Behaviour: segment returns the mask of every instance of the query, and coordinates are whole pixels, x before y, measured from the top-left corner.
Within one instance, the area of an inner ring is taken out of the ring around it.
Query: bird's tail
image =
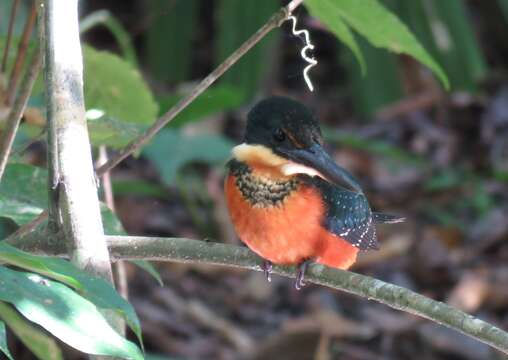
[[[402,217],[395,215],[383,213],[374,212],[373,215],[373,219],[375,223],[382,224],[388,224],[399,223],[405,221],[405,217]]]

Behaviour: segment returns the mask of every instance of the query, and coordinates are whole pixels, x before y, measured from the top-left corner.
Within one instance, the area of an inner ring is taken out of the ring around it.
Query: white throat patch
[[[270,149],[262,145],[251,145],[243,143],[233,148],[232,153],[236,160],[248,163],[257,163],[272,167],[278,168],[282,175],[289,176],[300,174],[305,174],[311,176],[318,176],[326,180],[326,178],[319,172],[313,168],[300,164],[294,162],[277,155]]]

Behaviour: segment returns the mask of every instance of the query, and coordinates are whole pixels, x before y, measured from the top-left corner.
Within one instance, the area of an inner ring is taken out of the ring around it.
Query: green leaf
[[[29,165],[19,164],[9,164],[6,168],[0,184],[0,216],[7,217],[11,219],[20,225],[30,222],[44,210],[47,206],[47,193],[46,188],[47,170]]]
[[[92,109],[86,113],[89,132],[91,141],[94,146],[105,145],[112,148],[120,148],[125,146],[133,139],[139,136],[144,131],[145,127],[138,125],[128,123],[106,115],[102,110]]]
[[[45,209],[47,208],[47,170],[45,169],[25,164],[13,163],[7,165],[0,186],[0,217],[4,217],[12,219],[17,225],[22,225],[31,221]],[[125,234],[120,222],[110,211],[105,205],[101,204],[101,211],[106,234]]]
[[[140,342],[142,342],[141,328],[139,320],[131,304],[118,294],[114,288],[106,281],[100,278],[94,277],[76,267],[68,261],[57,258],[33,255],[15,248],[9,245],[4,242],[0,242],[0,262],[2,262],[41,274],[62,282],[72,287],[77,290],[90,301],[100,308],[112,310],[122,315],[126,320],[129,326],[137,336]]]
[[[388,10],[377,0],[309,0],[304,3],[310,9],[320,9],[316,12],[319,16],[319,19],[333,31],[334,23],[339,19],[352,28],[367,39],[372,45],[390,50],[396,53],[403,53],[412,56],[422,63],[429,67],[438,77],[446,88],[449,89],[449,82],[444,72],[441,67],[429,54],[421,45],[406,26],[393,13]]]
[[[353,53],[360,64],[362,74],[365,74],[367,69],[365,60],[352,32],[340,17],[335,17],[332,21],[326,24],[337,37],[350,48]],[[324,23],[330,14],[327,13],[329,10],[326,2],[318,1],[306,3],[310,14],[315,17],[322,20]]]
[[[154,164],[157,169],[160,173],[164,182],[168,185],[174,184],[175,178],[178,171],[181,167],[191,162],[202,162],[208,164],[217,164],[226,161],[230,155],[230,151],[233,145],[230,141],[221,136],[213,135],[188,136],[177,131],[169,129],[165,129],[159,133],[155,139],[143,150],[143,154],[147,156]]]
[[[160,274],[156,268],[155,268],[151,262],[143,260],[131,260],[129,262],[137,266],[145,271],[151,275],[157,282],[160,286],[164,286],[164,284]]]
[[[97,26],[102,25],[108,29],[114,37],[119,46],[120,47],[124,57],[128,62],[134,66],[138,63],[135,49],[128,31],[125,28],[120,21],[107,10],[98,10],[89,14],[80,21],[80,33],[82,34]]]
[[[38,275],[14,271],[4,267],[0,267],[0,299],[13,304],[22,315],[43,327],[65,343],[79,350],[90,354],[122,357],[128,359],[142,359],[143,355],[136,345],[120,336],[108,323],[93,304],[64,285],[57,282],[45,279]]]
[[[243,103],[244,97],[238,89],[227,85],[222,85],[208,89],[187,107],[168,125],[173,128],[188,124],[188,123],[198,121],[221,112],[236,108]],[[158,99],[160,107],[160,115],[164,114],[180,100],[183,98],[183,95],[174,95],[172,94],[163,96]]]
[[[84,64],[84,90],[87,114],[92,141],[96,144],[102,144],[116,147],[124,145],[135,137],[147,126],[155,120],[158,112],[158,107],[149,88],[144,81],[139,71],[129,63],[118,56],[108,52],[96,50],[88,46],[83,46]]]
[[[7,341],[6,329],[5,324],[4,322],[0,320],[0,352],[1,352],[7,356],[9,360],[13,360],[13,358],[8,348]],[[0,313],[0,318],[3,318],[1,312]]]
[[[0,301],[0,318],[3,318],[9,327],[9,328],[19,339],[38,359],[45,360],[59,360],[63,359],[62,352],[55,340],[51,337],[47,335],[39,328],[33,325],[27,320],[21,316],[10,306]]]
[[[121,222],[115,214],[105,204],[101,204],[101,209],[103,225],[105,234],[110,235],[127,235]]]
[[[66,274],[66,272],[61,270],[62,266],[64,268],[69,264],[72,268],[72,264],[64,260],[56,258],[37,256],[20,250],[4,242],[0,242],[0,262],[16,266],[27,270],[31,270],[65,283],[77,289],[83,288],[81,284],[72,274]],[[76,267],[75,271],[79,271]]]

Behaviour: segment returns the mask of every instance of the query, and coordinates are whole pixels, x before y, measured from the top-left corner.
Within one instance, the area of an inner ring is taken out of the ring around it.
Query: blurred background
[[[136,158],[130,158],[113,170],[111,182],[116,212],[127,234],[195,238],[234,244],[239,243],[229,221],[222,191],[224,168],[232,146],[242,141],[246,114],[256,101],[273,94],[291,96],[311,107],[320,120],[328,146],[338,162],[358,177],[374,209],[406,215],[406,223],[379,227],[380,251],[364,253],[352,270],[412,289],[434,299],[444,301],[508,330],[508,0],[382,0],[403,21],[446,72],[451,85],[448,93],[431,72],[413,59],[377,49],[357,35],[367,68],[363,74],[356,57],[301,6],[296,12],[300,26],[308,29],[315,47],[314,55],[319,63],[309,72],[316,91],[309,92],[303,79],[302,40],[292,35],[289,22],[271,33],[156,137]],[[221,267],[161,263],[155,264],[166,286],[161,287],[146,273],[126,263],[128,295],[141,318],[146,348],[152,359],[454,359],[461,360],[502,359],[500,354],[480,343],[438,325],[367,300],[314,285],[295,292],[292,280],[275,276],[269,284],[263,274]],[[101,148],[114,152],[170,108],[254,32],[285,2],[270,0],[123,0],[80,0],[85,58],[85,89],[90,130],[97,159]],[[15,148],[16,155],[33,164],[44,165],[42,96],[35,91]],[[0,1],[0,34],[5,37],[12,2]],[[15,35],[20,36],[31,6],[22,1],[16,18]],[[31,355],[19,344],[10,347],[17,359],[30,359]],[[116,88],[132,90],[115,97]],[[112,109],[105,115],[95,110],[104,108]],[[69,359],[79,355],[69,350]],[[106,50],[118,56],[106,54],[97,50]],[[123,74],[136,72],[132,79]]]

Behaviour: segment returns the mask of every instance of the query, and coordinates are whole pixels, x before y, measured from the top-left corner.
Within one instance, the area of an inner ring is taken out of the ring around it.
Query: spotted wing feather
[[[324,223],[326,229],[339,236],[361,250],[379,249],[376,233],[375,224],[376,222],[367,200],[364,194],[350,191],[336,187],[322,179],[314,177],[312,183],[321,191],[327,210],[326,217]]]

